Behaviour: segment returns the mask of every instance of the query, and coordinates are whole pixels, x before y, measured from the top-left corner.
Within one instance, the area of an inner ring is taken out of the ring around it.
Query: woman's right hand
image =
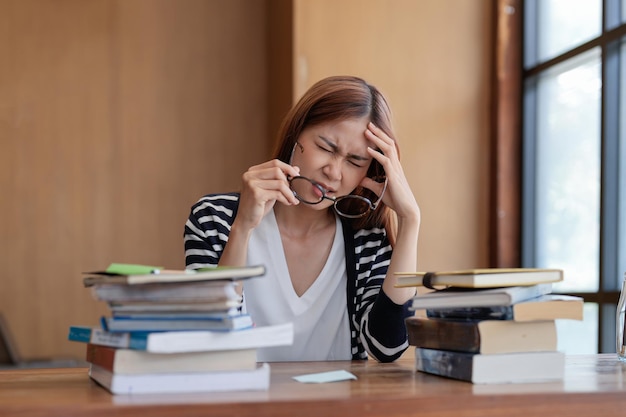
[[[300,201],[295,197],[289,186],[288,178],[298,176],[299,168],[275,159],[251,167],[243,174],[241,193],[237,215],[235,220],[241,228],[248,230],[255,228],[260,224],[261,220],[273,207],[277,201],[286,205],[296,205]]]

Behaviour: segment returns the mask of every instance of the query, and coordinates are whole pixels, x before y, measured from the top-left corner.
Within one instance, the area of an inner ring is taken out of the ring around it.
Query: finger
[[[367,177],[365,177],[361,182],[359,185],[372,191],[378,196],[380,196],[385,186],[384,182],[381,183],[376,181],[371,178]]]
[[[299,203],[299,201],[296,197],[286,181],[278,180],[260,180],[256,179],[249,182],[249,185],[255,193],[255,197],[259,200],[265,201],[270,200],[275,200],[287,205],[294,205]]]
[[[253,166],[248,169],[248,172],[264,173],[265,178],[285,178],[289,176],[295,176],[299,175],[299,167],[295,167],[281,161],[275,159],[258,165]]]
[[[386,173],[387,173],[390,168],[390,158],[386,155],[384,149],[382,152],[375,149],[371,147],[368,147],[367,150],[371,157],[381,164]]]
[[[388,144],[392,145],[396,143],[395,142],[386,132],[375,125],[371,122],[368,123],[367,131],[371,132],[375,137],[383,141]]]

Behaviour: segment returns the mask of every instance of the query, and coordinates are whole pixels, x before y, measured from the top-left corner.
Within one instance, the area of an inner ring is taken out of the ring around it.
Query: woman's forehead
[[[350,146],[365,147],[369,145],[368,141],[365,135],[369,119],[365,118],[354,118],[344,119],[326,122],[313,126],[307,129],[314,136],[322,137],[338,146],[346,147]]]

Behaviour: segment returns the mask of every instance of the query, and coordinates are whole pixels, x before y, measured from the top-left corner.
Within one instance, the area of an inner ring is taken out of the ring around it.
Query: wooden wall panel
[[[131,262],[183,267],[182,232],[191,205],[204,193],[237,189],[242,170],[268,157],[265,106],[266,96],[264,3],[247,1],[83,0],[0,0],[0,195],[0,310],[6,316],[24,356],[83,355],[83,346],[66,341],[69,324],[96,324],[98,316],[107,310],[82,289],[80,271],[106,267],[111,262]]]
[[[387,96],[395,115],[395,125],[405,171],[422,210],[422,222],[419,250],[419,267],[428,270],[488,266],[489,148],[490,131],[491,13],[492,3],[481,0],[389,0],[319,0],[315,1],[295,0],[295,95],[299,96],[318,79],[335,74],[352,74],[361,76],[378,86]]]
[[[487,262],[488,93],[491,2],[446,0],[315,0],[250,1],[246,0],[0,0],[0,310],[8,319],[24,357],[83,354],[83,346],[66,341],[69,324],[94,324],[107,309],[90,298],[80,281],[80,271],[104,267],[112,261],[158,264],[175,268],[183,266],[182,229],[191,205],[204,193],[236,190],[244,169],[269,157],[273,132],[289,102],[320,77],[338,73],[355,73],[380,86],[392,103],[406,171],[424,213],[419,257],[423,269],[481,266]]]

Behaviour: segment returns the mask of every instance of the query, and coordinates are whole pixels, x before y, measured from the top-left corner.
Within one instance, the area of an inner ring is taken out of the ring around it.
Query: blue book
[[[252,327],[254,323],[249,315],[243,314],[227,317],[205,316],[187,316],[181,315],[177,316],[173,315],[169,317],[153,317],[149,316],[143,317],[118,316],[101,318],[102,328],[110,332],[136,332],[165,331],[205,330],[222,331],[227,331],[247,329]]]

